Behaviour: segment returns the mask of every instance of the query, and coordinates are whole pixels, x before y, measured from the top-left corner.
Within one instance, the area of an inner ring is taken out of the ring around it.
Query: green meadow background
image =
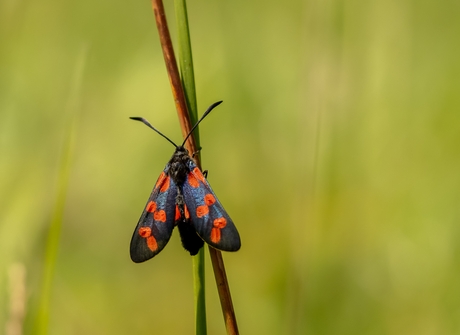
[[[431,1],[388,0],[320,1],[209,1],[188,1],[200,115],[214,101],[225,101],[200,125],[203,167],[209,170],[209,182],[240,230],[242,250],[224,255],[241,334],[389,334],[393,335],[460,334],[460,2],[451,0]],[[176,231],[164,252],[146,263],[133,264],[129,257],[130,238],[154,183],[175,149],[172,145],[143,125],[129,120],[128,116],[143,116],[178,144],[182,140],[150,1],[58,1],[0,0],[0,333],[23,325],[23,334],[33,334],[42,288],[48,231],[62,210],[62,225],[50,296],[49,334],[194,334],[192,260],[182,248]],[[226,334],[208,255],[206,251],[208,334]],[[172,1],[164,1],[175,40],[175,21]]]

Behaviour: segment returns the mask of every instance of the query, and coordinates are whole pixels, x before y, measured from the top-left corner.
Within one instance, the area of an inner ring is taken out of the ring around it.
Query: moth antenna
[[[171,143],[177,148],[178,146],[171,140],[154,127],[145,119],[141,117],[130,117],[130,119],[142,122],[143,123],[147,126],[152,129],[167,140]]]
[[[208,108],[202,116],[192,128],[184,140],[182,144],[183,147],[189,137],[193,132],[199,124],[214,108],[222,103],[224,101],[219,101],[214,103],[210,106]]]

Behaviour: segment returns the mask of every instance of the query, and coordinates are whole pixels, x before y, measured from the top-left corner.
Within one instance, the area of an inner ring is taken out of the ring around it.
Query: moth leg
[[[201,147],[196,150],[198,151],[196,151],[192,154],[192,158],[196,158],[195,157],[202,149],[202,147]]]
[[[205,170],[202,172],[205,178],[207,179],[208,171],[209,170]]]

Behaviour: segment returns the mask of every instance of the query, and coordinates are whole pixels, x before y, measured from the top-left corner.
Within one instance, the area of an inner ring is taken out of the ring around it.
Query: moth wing
[[[132,261],[138,263],[143,262],[155,256],[165,247],[171,236],[175,221],[175,218],[177,187],[173,180],[167,173],[167,168],[160,175],[143,211],[132,237],[130,245],[130,254]]]
[[[240,249],[241,244],[239,234],[233,222],[212,190],[209,184],[202,173],[191,160],[188,165],[190,170],[183,185],[183,192],[186,205],[189,211],[192,224],[200,237],[207,243],[217,249],[225,251],[236,251]]]

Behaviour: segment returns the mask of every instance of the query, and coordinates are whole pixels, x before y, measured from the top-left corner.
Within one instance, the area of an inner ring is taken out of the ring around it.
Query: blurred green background
[[[189,1],[188,5],[200,115],[214,101],[225,100],[200,127],[203,167],[209,170],[208,179],[240,231],[243,245],[240,252],[224,255],[241,334],[460,334],[460,42],[460,1],[369,1]],[[55,210],[62,155],[74,115],[74,138],[59,250],[52,286],[49,334],[194,334],[194,320],[191,257],[181,248],[177,232],[161,254],[143,265],[130,262],[128,249],[131,235],[157,177],[175,149],[151,130],[129,120],[128,116],[143,116],[178,143],[181,135],[149,1],[40,1],[0,0],[0,334],[14,318],[21,320],[21,307],[11,307],[12,296],[25,302],[24,333],[32,333],[40,292],[48,229]],[[208,334],[225,334],[218,297],[209,260],[206,254]],[[172,3],[165,1],[171,30],[176,30]]]

